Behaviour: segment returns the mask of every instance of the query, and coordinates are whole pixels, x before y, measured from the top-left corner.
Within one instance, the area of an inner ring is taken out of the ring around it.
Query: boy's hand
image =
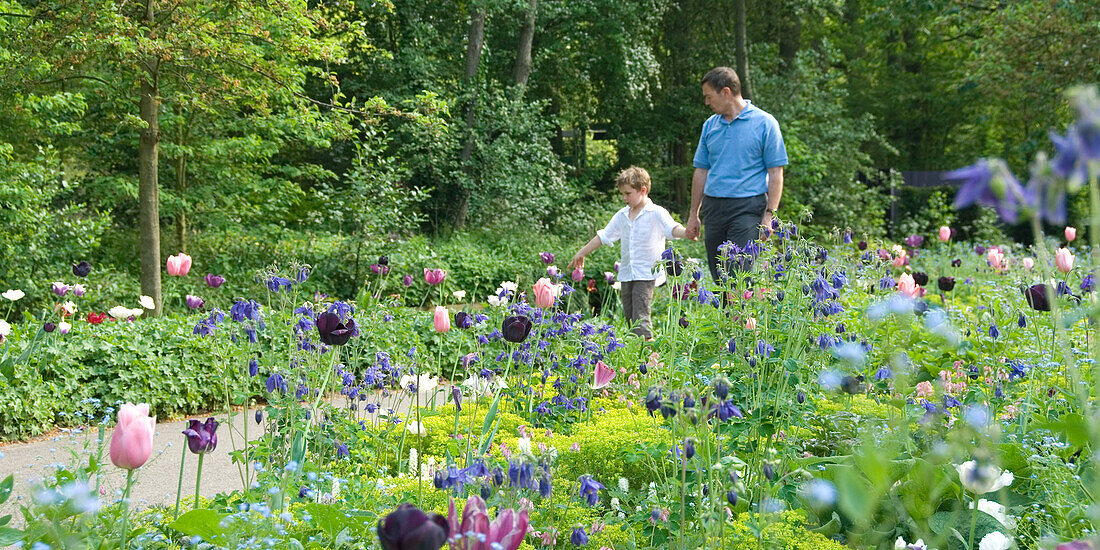
[[[687,237],[692,240],[696,240],[700,237],[701,222],[698,216],[689,216],[688,222],[685,226]]]
[[[585,261],[584,260],[584,256],[578,253],[572,260],[568,266],[569,268],[574,269],[583,269]]]

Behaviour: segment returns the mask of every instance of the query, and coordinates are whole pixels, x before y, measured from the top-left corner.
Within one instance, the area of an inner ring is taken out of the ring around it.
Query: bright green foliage
[[[808,531],[805,526],[805,513],[800,511],[785,511],[780,514],[778,522],[773,518],[764,518],[747,513],[739,513],[732,526],[730,539],[734,542],[729,547],[737,550],[758,548],[758,541],[762,541],[764,547],[788,550],[840,550],[846,547],[818,533]],[[749,524],[761,521],[765,524],[760,537],[754,533],[754,528]],[[718,549],[722,547],[718,541],[711,540],[708,545]]]

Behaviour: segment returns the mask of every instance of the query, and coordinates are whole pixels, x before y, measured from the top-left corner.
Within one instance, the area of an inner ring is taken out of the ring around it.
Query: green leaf
[[[340,532],[346,529],[354,529],[354,524],[350,518],[346,517],[343,512],[330,505],[315,503],[310,503],[305,506],[312,518],[312,523],[321,529],[329,539],[335,539]]]
[[[14,545],[20,541],[23,533],[16,529],[5,527],[0,527],[0,546],[4,547]]]
[[[488,431],[490,426],[497,417],[499,403],[503,394],[499,391],[485,418],[483,423],[482,432],[483,437]],[[494,428],[480,446],[480,454],[484,454],[491,444],[496,432],[496,426]]]
[[[14,483],[14,476],[15,475],[11,474],[0,483],[0,504],[2,504],[8,500],[13,489]]]
[[[203,540],[208,542],[220,537],[224,536],[224,532],[220,526],[220,522],[226,515],[207,509],[198,509],[185,513],[168,526],[188,536],[200,536]]]

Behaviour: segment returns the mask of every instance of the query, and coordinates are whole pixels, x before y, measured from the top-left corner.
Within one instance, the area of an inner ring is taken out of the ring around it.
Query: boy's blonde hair
[[[647,171],[640,167],[636,166],[632,166],[620,172],[615,183],[617,187],[628,185],[636,190],[645,190],[647,191],[651,189],[651,180]]]

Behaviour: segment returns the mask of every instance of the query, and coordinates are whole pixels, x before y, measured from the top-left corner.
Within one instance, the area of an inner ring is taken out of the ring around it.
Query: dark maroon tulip
[[[940,290],[944,292],[948,292],[952,291],[955,285],[955,281],[954,277],[946,276],[941,276],[938,280],[938,286]]]
[[[438,550],[446,541],[449,531],[449,526],[446,518],[434,513],[426,514],[415,506],[408,503],[404,503],[380,521],[377,526],[377,532],[381,546],[385,550]]]
[[[961,267],[962,263],[961,259],[956,259],[952,260],[951,265],[953,267]]]
[[[515,316],[510,316],[504,319],[502,327],[502,332],[504,339],[510,342],[517,343],[523,342],[528,336],[532,328],[532,323],[530,319],[525,316],[519,315]]]
[[[929,278],[926,272],[915,272],[911,274],[915,283],[921,286],[927,286]]]
[[[196,419],[189,420],[188,428],[182,432],[187,438],[188,447],[191,452],[195,454],[204,454],[215,450],[217,443],[217,439],[216,430],[218,426],[218,422],[215,418],[211,417],[204,423]]]
[[[868,247],[868,242],[862,240],[858,242],[857,246],[860,251],[865,251]]]
[[[342,322],[340,316],[332,312],[325,312],[316,318],[316,325],[322,342],[328,345],[342,345],[346,344],[352,335],[353,330]]]
[[[55,323],[51,322],[46,322],[43,326],[43,330],[48,333],[52,333],[56,330],[57,326]]]
[[[87,277],[90,273],[91,269],[91,265],[86,261],[82,261],[72,266],[73,275],[80,277]]]
[[[1022,291],[1022,292],[1029,306],[1038,311],[1050,311],[1051,309],[1048,297],[1048,293],[1051,289],[1046,285],[1041,283],[1030,286]]]

